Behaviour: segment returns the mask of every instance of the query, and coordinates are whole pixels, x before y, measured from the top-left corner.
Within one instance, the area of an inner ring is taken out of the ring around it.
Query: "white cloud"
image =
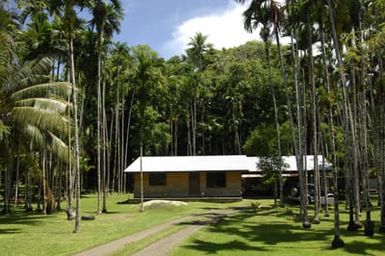
[[[253,32],[252,34],[245,31],[243,25],[243,20],[242,13],[247,6],[234,3],[234,1],[230,0],[226,9],[219,12],[215,10],[211,13],[207,15],[191,18],[176,26],[172,35],[172,39],[167,42],[163,45],[163,52],[167,57],[175,55],[182,54],[187,47],[191,37],[193,37],[197,32],[201,32],[205,35],[208,35],[208,42],[213,44],[216,49],[227,48],[237,46],[251,40],[255,40],[259,38],[258,31]]]

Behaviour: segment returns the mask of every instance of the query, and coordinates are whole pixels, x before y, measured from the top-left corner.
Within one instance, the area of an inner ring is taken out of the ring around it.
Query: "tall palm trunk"
[[[73,171],[72,156],[73,158],[72,151],[72,146],[71,139],[72,141],[71,134],[70,123],[68,123],[68,165],[67,163],[68,170],[66,174],[66,178],[67,194],[66,192],[67,200],[67,210],[66,208],[67,214],[67,220],[71,220],[73,215],[72,198],[73,200],[73,185],[72,187],[73,179]],[[68,111],[68,117],[70,121],[71,119],[71,111]],[[71,82],[70,73],[68,71],[69,77],[68,81]],[[69,98],[68,101],[70,101]]]
[[[333,171],[337,169],[336,151],[335,144],[334,123],[334,119],[332,107],[332,102],[329,102],[328,107],[328,113],[327,118],[329,126],[330,140],[330,144],[332,156]],[[324,79],[326,84],[326,90],[327,94],[331,94],[330,82],[330,78],[329,80],[330,75],[328,69],[329,64],[326,57],[325,38],[324,28],[321,22],[321,45],[323,60],[324,75]],[[334,228],[335,230],[335,234],[339,235],[339,220],[338,197],[338,184],[333,181],[334,197],[336,205],[334,205],[335,218],[335,224]],[[325,176],[324,185],[325,189],[324,190],[325,202],[327,202],[327,192],[326,173],[323,175]],[[325,203],[326,212],[326,216],[329,216],[328,208],[328,204]],[[333,174],[333,179],[335,175],[338,182],[338,176],[337,178],[338,173],[336,170]],[[324,158],[326,155],[324,153]]]
[[[189,111],[189,113],[187,115],[186,126],[187,124],[187,155],[189,156],[193,155],[193,152],[191,142],[191,130],[190,126],[191,122],[190,124],[191,116],[191,111]]]
[[[283,81],[285,90],[289,89],[288,88],[288,81],[287,74],[285,70],[284,62],[281,47],[279,30],[276,27],[275,32],[276,44],[277,46],[279,58],[280,66],[280,71],[281,77]],[[280,202],[280,207],[284,206],[283,185],[283,169],[281,165],[279,172],[279,190],[280,196],[279,194]],[[290,114],[289,120],[290,118],[291,125],[294,125],[292,114],[291,105],[290,104],[289,116]],[[282,155],[280,143],[280,137],[279,139],[279,144],[278,148],[279,150],[278,154],[281,159]],[[290,103],[290,99],[287,98],[287,102],[289,101]],[[295,141],[295,137],[293,137],[293,141]],[[275,128],[279,129],[279,126]],[[288,94],[287,97],[289,97]],[[277,135],[278,137],[278,132]]]
[[[299,73],[298,64],[298,52],[295,46],[294,42],[294,38],[297,34],[290,30],[291,36],[290,35],[293,59],[294,63],[293,68],[295,88],[296,102],[297,124],[295,125],[292,113],[290,95],[289,97],[287,79],[284,79],[286,93],[286,100],[288,108],[290,124],[292,128],[292,139],[295,153],[296,157],[296,161],[298,172],[300,187],[301,209],[301,213],[303,224],[303,228],[310,228],[311,224],[309,221],[308,216],[306,199],[307,189],[305,182],[306,177],[303,166],[303,154],[302,147],[303,149],[302,124],[302,110],[300,92],[300,85],[298,79],[298,71]],[[282,58],[279,62],[283,63]],[[279,57],[282,57],[281,53]],[[283,68],[281,63],[281,69]],[[297,131],[294,128],[296,127]]]
[[[362,148],[362,162],[363,182],[366,216],[364,234],[368,236],[373,236],[374,232],[374,226],[371,220],[371,213],[370,190],[369,176],[368,151],[368,128],[370,120],[367,116],[366,91],[366,76],[365,57],[364,53],[362,49],[364,42],[364,34],[362,25],[362,14],[360,11],[359,17],[360,39],[361,47],[361,51],[360,80],[362,89],[360,102],[361,104],[360,111],[361,109],[361,131],[363,139]],[[371,103],[374,104],[373,100]],[[374,112],[370,111],[372,113]]]
[[[18,204],[19,187],[19,179],[20,163],[20,141],[18,144],[16,164],[16,173],[15,190],[15,206],[19,205]]]
[[[272,95],[275,122],[277,137],[277,150],[278,158],[280,159],[282,158],[281,147],[281,140],[280,127],[278,114],[278,110],[276,97],[275,86],[272,81],[273,81],[272,76],[272,72],[270,60],[270,54],[268,42],[265,42],[265,52],[268,69],[268,78],[271,83],[270,86],[271,91]],[[282,166],[280,169],[279,178],[280,188],[284,187],[283,186],[282,171]],[[282,190],[281,188],[280,197],[280,205],[284,204],[283,203],[283,199]],[[280,39],[276,39],[278,40],[277,46],[278,44]],[[276,196],[275,199],[276,201]]]
[[[76,176],[75,174],[76,186],[76,213],[74,233],[80,232],[80,174],[81,176],[80,168],[80,164],[79,141],[78,124],[77,93],[75,77],[75,69],[74,56],[73,39],[70,35],[70,62],[71,72],[72,94],[73,107],[74,117],[74,140],[75,162],[75,168]]]
[[[312,37],[310,16],[308,12],[307,19],[307,25],[309,45],[309,55],[310,69],[309,73],[312,87],[312,114],[313,128],[312,126],[313,132],[313,152],[314,174],[315,193],[314,198],[314,215],[313,224],[320,224],[319,211],[319,189],[320,191],[319,184],[320,176],[318,162],[318,151],[317,147],[318,142],[317,135],[317,112],[316,101],[317,101],[314,70],[313,49],[312,51],[313,46]]]
[[[124,157],[126,153],[125,154],[124,147],[124,138],[125,132],[124,128],[125,112],[125,97],[123,92],[122,91],[121,100],[122,109],[121,112],[121,130],[120,134],[121,136],[120,140],[121,154],[120,160],[121,164],[120,163],[121,168],[120,173],[121,173],[122,193],[124,193],[126,192],[126,188],[125,184],[126,184],[125,180],[126,176],[124,174],[124,167],[125,169],[124,161]]]
[[[42,170],[42,208],[42,213],[45,214],[46,214],[46,207],[47,209],[46,200],[46,186],[47,188],[46,180],[47,182],[46,175],[46,153],[44,149],[42,153],[42,164],[41,162]]]
[[[107,122],[105,110],[105,85],[105,81],[103,81],[102,94],[102,142],[103,148],[102,152],[103,160],[103,165],[102,172],[103,170],[102,181],[102,190],[103,194],[102,195],[102,211],[103,213],[107,213],[107,191],[108,185],[106,182],[106,163],[107,159],[106,152],[106,147],[107,145],[106,140]]]
[[[174,127],[175,125],[174,132],[174,155],[177,156],[178,154],[178,117],[176,117],[176,120],[174,122]]]
[[[335,25],[334,16],[334,10],[332,6],[331,0],[327,0],[327,2],[329,10],[329,19],[332,32],[333,43],[337,58],[339,67],[340,77],[342,79],[343,87],[347,86],[345,79],[345,77],[343,71],[343,65],[340,52],[339,47]],[[335,211],[335,233],[334,238],[332,242],[332,248],[339,248],[344,246],[344,243],[340,236],[338,225],[339,224],[338,205],[338,197],[335,197],[335,205],[334,203]],[[336,167],[334,167],[334,180],[335,190],[336,188],[338,183]],[[339,191],[334,191],[336,196],[336,192],[339,193],[337,192]]]
[[[344,72],[344,66],[341,55],[339,43],[337,37],[334,19],[333,8],[331,4],[331,0],[328,0],[330,24],[332,31],[334,47],[337,59],[338,69],[339,74],[342,82],[343,104],[343,108],[344,116],[346,124],[345,129],[346,129],[345,134],[350,134],[350,139],[349,141],[350,147],[346,152],[351,152],[353,167],[353,172],[355,177],[358,177],[358,166],[357,159],[358,161],[357,142],[356,133],[352,111],[351,106],[349,99],[348,88],[349,88]],[[358,179],[354,179],[354,199],[356,203],[355,205],[356,209],[355,214],[355,225],[360,227],[359,212],[360,212],[359,205],[359,188]]]
[[[351,79],[353,93],[350,101],[348,90],[347,93],[348,96],[347,101],[347,105],[348,113],[351,113],[347,119],[351,128],[351,147],[353,167],[353,174],[352,176],[353,180],[352,185],[353,183],[353,193],[354,217],[354,224],[352,230],[355,230],[362,227],[360,220],[361,210],[360,185],[360,181],[364,181],[360,177],[360,173],[363,173],[360,170],[359,162],[362,160],[360,156],[360,148],[359,144],[353,144],[354,137],[357,142],[359,141],[360,137],[358,121],[356,117],[358,117],[358,106],[357,93],[356,68],[354,62],[351,66]],[[355,42],[353,39],[353,44],[355,48]],[[352,35],[356,32],[353,30]]]
[[[116,100],[115,104],[116,114],[115,133],[116,142],[115,140],[116,157],[116,179],[117,189],[118,193],[121,193],[121,175],[120,158],[121,154],[120,149],[120,110],[119,106],[120,102],[119,103],[120,97],[120,89],[118,85],[116,85],[117,89]]]
[[[127,129],[125,141],[125,151],[126,153],[124,157],[124,166],[127,166],[127,161],[128,153],[127,155],[128,150],[129,140],[130,131],[131,119],[132,114],[133,106],[135,95],[135,91],[133,90],[130,101],[128,116],[127,121]]]
[[[194,91],[194,95],[192,109],[192,116],[191,114],[192,120],[192,155],[195,156],[197,151],[196,148],[196,139],[197,121],[197,104],[196,94]]]
[[[97,48],[98,53],[97,66],[97,100],[97,210],[96,208],[97,214],[101,214],[101,63],[102,39],[102,35],[99,31],[98,36]]]

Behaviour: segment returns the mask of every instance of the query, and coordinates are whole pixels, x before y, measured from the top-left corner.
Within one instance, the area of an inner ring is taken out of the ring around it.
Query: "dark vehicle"
[[[288,198],[293,201],[298,202],[300,202],[300,185],[298,184],[294,185],[293,186],[290,190]],[[307,194],[308,203],[310,204],[314,203],[315,191],[315,184],[308,184],[308,196]],[[334,197],[333,193],[328,192],[327,195],[327,201],[328,205],[330,205],[334,204]],[[324,205],[326,200],[325,199],[324,193],[325,192],[321,191],[321,195],[320,200],[321,205]]]

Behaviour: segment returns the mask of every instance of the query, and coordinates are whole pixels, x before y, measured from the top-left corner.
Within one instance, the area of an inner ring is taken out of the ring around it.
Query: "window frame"
[[[166,186],[167,184],[167,174],[165,173],[149,173],[149,180],[148,182],[149,186]]]
[[[227,186],[227,177],[226,172],[207,172],[206,177],[206,187],[209,188],[226,188]]]

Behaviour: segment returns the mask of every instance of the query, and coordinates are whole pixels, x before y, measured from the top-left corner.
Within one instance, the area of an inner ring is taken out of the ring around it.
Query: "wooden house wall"
[[[144,198],[166,198],[189,197],[198,197],[189,195],[189,172],[180,172],[178,173],[166,173],[166,185],[162,185],[152,186],[149,185],[149,173],[144,173],[143,176]],[[237,197],[241,196],[241,172],[226,172],[226,187],[216,188],[208,188],[206,180],[206,172],[199,172],[200,178],[200,197]],[[140,173],[135,173],[134,178],[134,198],[140,198]]]

